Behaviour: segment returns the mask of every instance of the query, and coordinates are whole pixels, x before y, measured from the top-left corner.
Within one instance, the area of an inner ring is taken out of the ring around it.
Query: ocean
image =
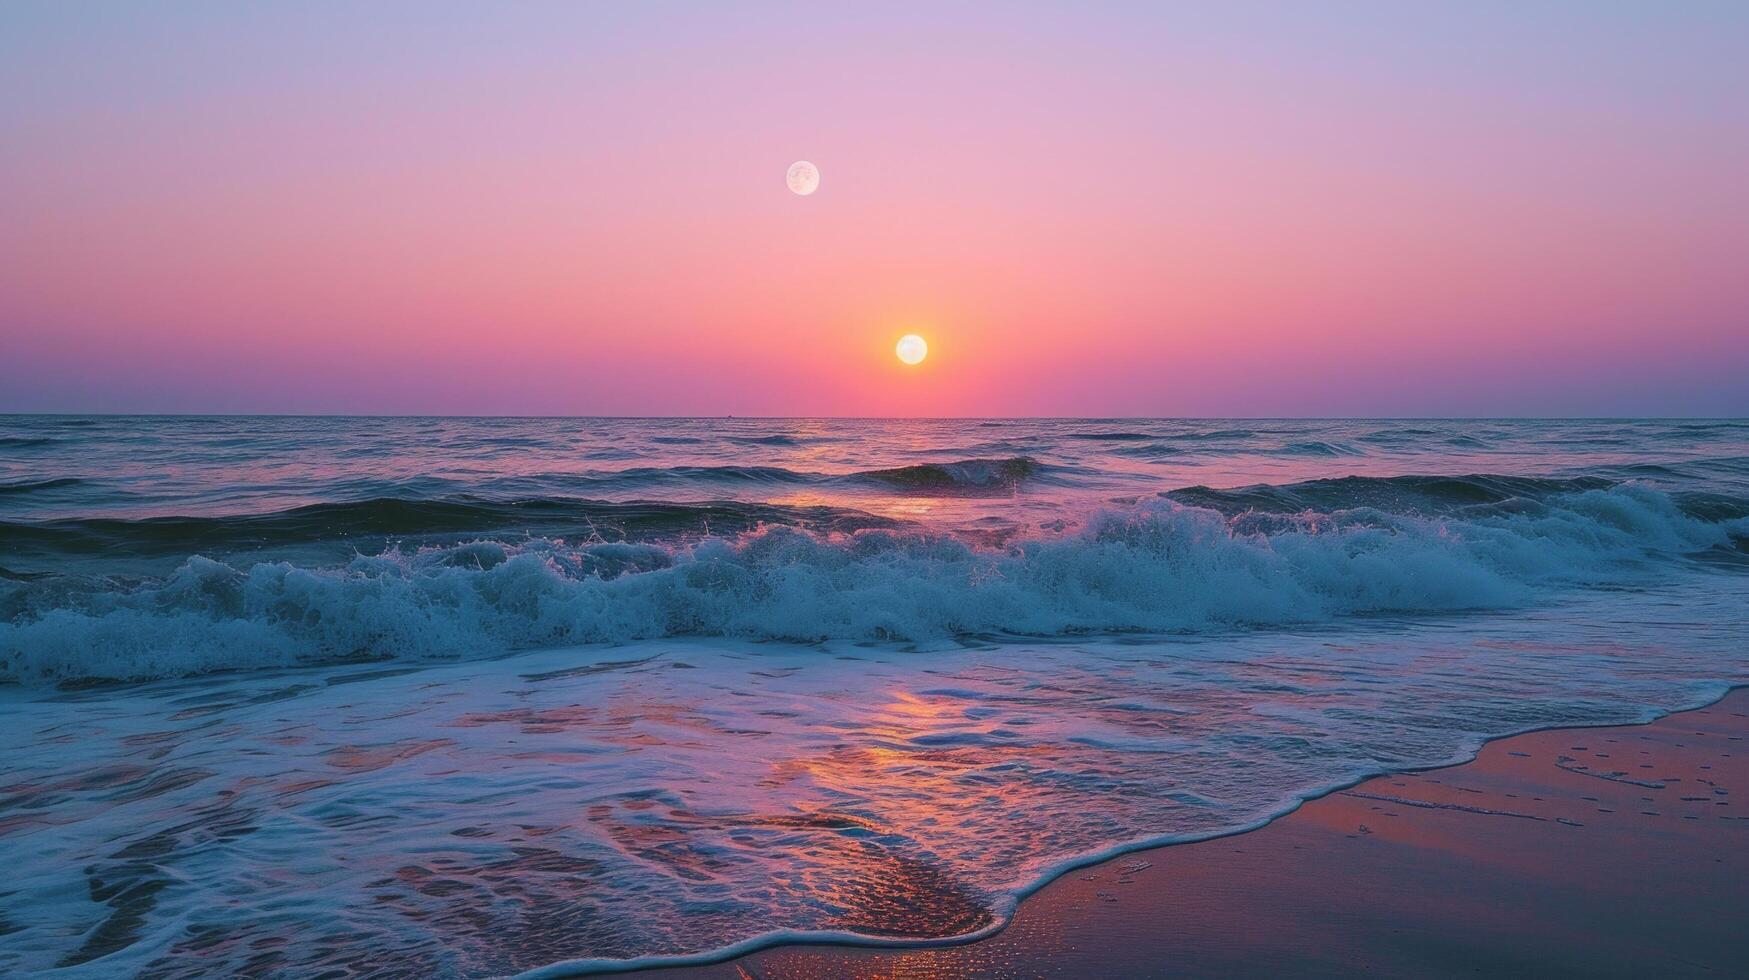
[[[0,973],[87,976],[299,975],[464,976],[601,971],[710,956],[785,939],[933,943],[998,929],[1025,894],[1077,865],[1127,849],[1256,827],[1308,797],[1380,772],[1461,761],[1488,739],[1542,727],[1636,721],[1710,701],[1749,676],[1749,420],[916,420],[80,417],[0,416],[0,901]]]

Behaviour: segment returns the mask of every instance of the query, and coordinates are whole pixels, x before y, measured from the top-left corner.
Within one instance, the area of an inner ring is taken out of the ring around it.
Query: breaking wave
[[[1629,584],[1668,573],[1697,555],[1744,552],[1745,517],[1724,504],[1686,509],[1678,498],[1646,487],[1590,479],[1404,477],[1380,480],[1331,480],[1229,491],[1196,488],[1091,515],[1073,532],[985,548],[960,538],[824,508],[810,527],[789,509],[724,505],[708,535],[685,541],[548,534],[423,546],[399,544],[322,567],[190,557],[169,574],[130,582],[67,576],[0,581],[0,678],[26,682],[160,677],[227,669],[397,658],[478,658],[517,649],[683,636],[815,641],[830,639],[925,642],[961,637],[1204,630],[1322,622],[1346,616],[1507,608],[1532,603],[1544,591],[1582,585]],[[271,533],[282,537],[478,525],[488,517],[536,528],[544,516],[571,522],[579,508],[618,506],[621,521],[649,519],[671,530],[677,520],[702,530],[701,509],[670,505],[370,501],[250,518],[122,522],[87,521],[35,526],[45,534],[163,536],[184,546]],[[1008,461],[996,461],[987,473],[934,475],[906,466],[898,480],[1003,479]]]

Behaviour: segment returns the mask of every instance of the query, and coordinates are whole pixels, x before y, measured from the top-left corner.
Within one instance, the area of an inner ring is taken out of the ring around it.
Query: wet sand
[[[1472,763],[1415,774],[1379,777],[1315,801],[1257,831],[1215,840],[1138,852],[1064,876],[1025,901],[1009,928],[984,942],[934,949],[883,950],[822,946],[778,947],[705,968],[640,972],[641,978],[884,978],[1298,975],[1454,976],[1458,975],[1749,976],[1749,689],[1739,689],[1709,708],[1676,714],[1649,725],[1538,732],[1490,743]]]

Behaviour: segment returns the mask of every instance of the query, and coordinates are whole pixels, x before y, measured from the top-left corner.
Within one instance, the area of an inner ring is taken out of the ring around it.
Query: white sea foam
[[[227,669],[367,658],[489,657],[514,649],[679,636],[713,636],[806,641],[833,639],[928,641],[972,634],[1055,635],[1135,631],[1178,631],[1323,622],[1351,615],[1509,608],[1532,603],[1539,592],[1582,584],[1654,579],[1694,552],[1727,547],[1745,522],[1708,523],[1686,516],[1669,496],[1643,487],[1621,486],[1565,494],[1531,509],[1506,508],[1431,519],[1372,511],[1234,517],[1158,499],[1094,514],[1075,532],[986,549],[946,534],[893,530],[824,535],[785,526],[682,545],[574,543],[542,538],[514,545],[489,542],[360,556],[333,568],[265,562],[239,567],[195,556],[162,581],[59,593],[30,609],[38,583],[12,584],[16,612],[0,626],[0,677],[26,681],[89,678],[143,679]]]
[[[1024,893],[1076,864],[1143,844],[1200,838],[1252,827],[1306,796],[1382,771],[1462,759],[1487,737],[1548,725],[1623,722],[1706,701],[1749,674],[1742,576],[1694,572],[1659,588],[1577,593],[1536,610],[1454,617],[1377,618],[1311,627],[1167,638],[1017,642],[916,652],[883,645],[802,646],[704,639],[532,652],[492,661],[255,672],[78,693],[0,688],[0,759],[11,794],[0,858],[15,874],[0,913],[14,930],[0,946],[0,973],[69,966],[95,974],[318,973],[357,966],[417,975],[498,975],[549,966],[540,976],[674,962],[775,941],[893,942],[975,935],[999,925]]]

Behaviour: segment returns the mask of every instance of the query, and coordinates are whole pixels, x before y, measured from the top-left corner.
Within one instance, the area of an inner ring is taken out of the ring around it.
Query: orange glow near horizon
[[[805,30],[770,8],[715,13],[584,7],[500,11],[468,31],[420,11],[388,51],[381,9],[262,10],[206,20],[172,12],[110,21],[28,3],[0,9],[0,66],[31,83],[0,88],[0,320],[0,410],[780,415],[1734,414],[1749,410],[1735,367],[1749,356],[1749,282],[1736,266],[1749,247],[1749,123],[1741,100],[1718,102],[1747,71],[1716,48],[1720,26],[1651,10],[1573,11],[1512,20],[1484,10],[1379,10],[1368,32],[1346,33],[1314,10],[1185,14],[937,11],[924,32],[898,13],[814,11]],[[908,371],[891,356],[896,332],[932,337],[948,323],[953,348]],[[800,197],[780,177],[805,158],[831,181]]]

